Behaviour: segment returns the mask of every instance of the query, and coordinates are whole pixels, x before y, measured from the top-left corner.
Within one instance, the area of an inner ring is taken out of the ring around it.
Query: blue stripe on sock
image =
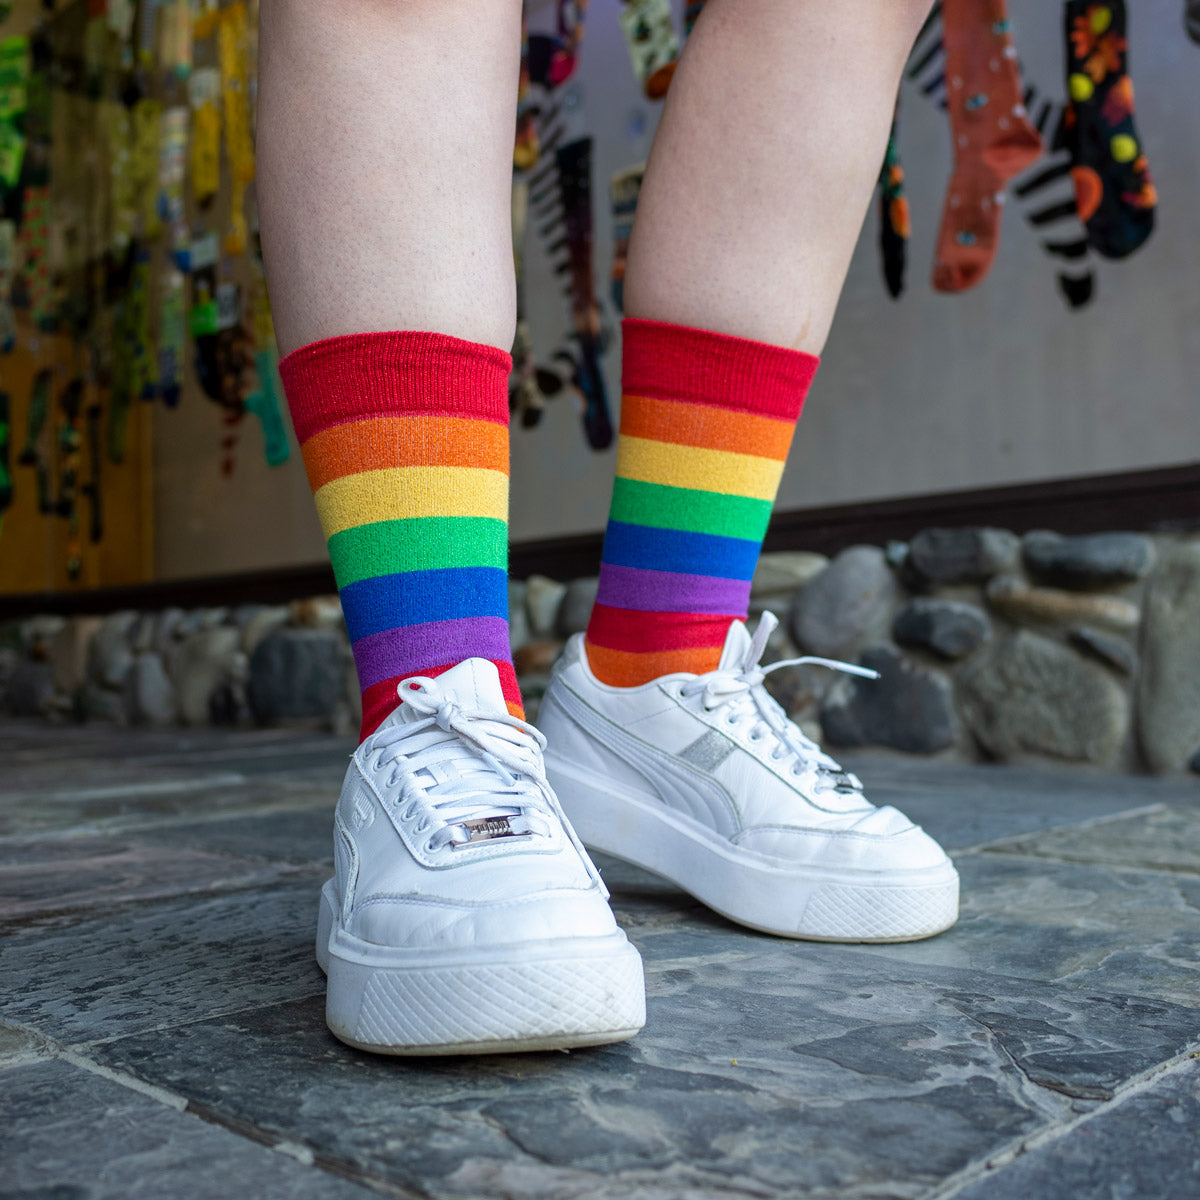
[[[406,572],[360,580],[342,589],[340,596],[348,634],[352,642],[392,628],[429,622],[488,616],[506,619],[508,614],[507,576],[505,570],[489,567],[468,567]]]
[[[745,580],[752,578],[760,551],[760,544],[756,541],[685,531],[680,531],[609,521],[604,542],[603,561],[617,566]]]

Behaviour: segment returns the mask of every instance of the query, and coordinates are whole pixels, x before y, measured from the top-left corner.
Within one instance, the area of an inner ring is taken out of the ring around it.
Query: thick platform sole
[[[351,1046],[383,1054],[415,1056],[502,1053],[573,1048],[617,1042],[633,1037],[645,1023],[644,975],[640,955],[620,931],[607,937],[546,941],[472,950],[412,952],[374,945],[348,935],[337,926],[338,903],[333,879],[322,889],[316,950],[318,962],[328,977],[326,1019],[333,1034]]]
[[[606,781],[547,752],[545,770],[571,825],[587,846],[662,875],[728,919],[763,932],[799,939],[844,942],[897,942],[923,939],[949,928],[958,919],[959,875],[949,861],[930,869],[874,872],[813,868],[780,867],[735,846],[654,800],[643,800],[613,788]]]

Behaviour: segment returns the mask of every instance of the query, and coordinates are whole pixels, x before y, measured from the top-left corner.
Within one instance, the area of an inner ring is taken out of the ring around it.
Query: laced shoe
[[[632,689],[604,685],[591,673],[581,635],[571,640],[555,669],[539,714],[539,724],[549,740],[546,770],[570,820],[586,844],[665,876],[718,912],[751,928],[790,937],[838,941],[902,941],[926,937],[951,926],[958,917],[958,875],[938,844],[893,807],[874,807],[864,796],[861,783],[801,732],[761,685],[767,672],[790,665],[819,664],[873,677],[876,673],[848,664],[806,657],[762,667],[759,662],[777,618],[765,613],[752,640],[743,622],[732,622],[717,670],[701,675],[671,674]]]
[[[335,814],[335,873],[322,890],[316,950],[328,978],[327,1022],[335,1035],[352,1046],[384,1053],[418,1055],[536,1050],[606,1043],[630,1038],[645,1022],[644,982],[640,956],[616,925],[598,874],[565,819],[544,774],[542,735],[507,712],[495,665],[475,657],[435,678],[410,678],[400,685],[404,703],[354,752]]]

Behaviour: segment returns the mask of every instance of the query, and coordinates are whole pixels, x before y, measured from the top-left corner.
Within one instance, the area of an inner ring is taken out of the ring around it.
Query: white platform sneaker
[[[356,1047],[389,1054],[424,1055],[565,1048],[619,1041],[633,1036],[646,1020],[641,958],[615,923],[599,876],[566,822],[544,772],[541,734],[508,714],[494,664],[472,658],[438,677],[405,681],[402,705],[353,755],[335,815],[335,875],[322,890],[316,958],[328,976],[327,1021],[335,1036]]]
[[[751,928],[790,937],[837,941],[905,941],[931,936],[955,923],[958,911],[958,872],[937,843],[894,808],[870,805],[858,782],[798,729],[761,685],[766,669],[820,659],[791,660],[765,669],[758,664],[776,619],[765,613],[752,640],[742,621],[731,624],[718,669],[705,675],[673,674],[632,689],[600,683],[590,671],[581,634],[572,639],[555,669],[538,718],[549,741],[545,768],[570,820],[586,844],[665,876],[718,912]],[[827,664],[869,675],[847,664]]]

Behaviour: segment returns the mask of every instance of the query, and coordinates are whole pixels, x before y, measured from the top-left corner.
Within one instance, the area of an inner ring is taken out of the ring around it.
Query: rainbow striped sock
[[[497,665],[509,712],[524,715],[509,644],[507,589],[509,449],[507,382],[512,360],[504,351],[433,333],[395,332],[348,335],[319,341],[287,355],[279,367],[337,581],[363,696],[362,738],[371,733],[400,702],[396,687],[406,676],[435,676],[469,657],[489,658]]]
[[[750,586],[797,419],[819,360],[805,353],[730,336],[645,320],[623,321],[623,387],[616,478],[604,545],[598,596],[585,637],[589,662],[598,679],[615,686],[635,686],[673,672],[703,673],[716,668],[731,620],[747,616]]]

